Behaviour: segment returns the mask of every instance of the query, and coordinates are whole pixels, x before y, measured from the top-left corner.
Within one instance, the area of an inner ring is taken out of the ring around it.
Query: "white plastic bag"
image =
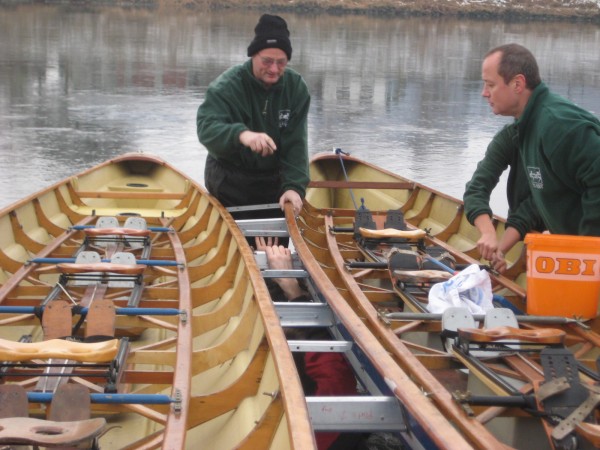
[[[493,296],[490,278],[488,272],[479,268],[477,264],[472,264],[462,271],[445,282],[435,284],[431,287],[428,297],[429,302],[427,308],[429,312],[438,314],[443,312],[447,308],[452,306],[457,307],[467,307],[472,314],[483,314],[494,307],[492,301]]]

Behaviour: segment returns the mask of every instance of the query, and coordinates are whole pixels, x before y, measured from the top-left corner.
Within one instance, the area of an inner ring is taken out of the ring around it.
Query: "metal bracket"
[[[353,341],[332,341],[300,340],[289,340],[288,343],[289,347],[292,352],[318,352],[325,353],[329,352],[344,353],[350,351],[353,345]]]
[[[288,237],[289,234],[285,218],[272,218],[268,219],[257,219],[237,220],[236,223],[246,237],[260,236],[267,237]]]
[[[384,431],[407,432],[406,424],[398,399],[394,397],[380,396],[308,397],[306,399],[314,431],[342,431],[363,432]]]
[[[275,302],[274,305],[279,317],[282,327],[328,327],[334,325],[334,319],[332,311],[326,303],[316,303],[296,302],[292,303],[284,302]]]

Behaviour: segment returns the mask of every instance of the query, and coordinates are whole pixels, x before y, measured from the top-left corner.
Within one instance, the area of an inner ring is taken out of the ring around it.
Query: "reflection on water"
[[[195,135],[195,114],[208,83],[229,66],[243,61],[259,14],[245,12],[171,13],[109,8],[89,10],[37,5],[0,9],[0,207],[75,172],[128,150],[156,153],[201,182],[205,153]],[[600,28],[586,24],[514,24],[447,19],[302,16],[287,14],[293,44],[292,66],[303,74],[313,93],[309,121],[310,152],[315,153],[338,147],[399,173],[458,197],[494,133],[508,118],[494,117],[480,94],[480,62],[487,50],[504,42],[521,42],[537,55],[544,79],[555,90],[596,113],[600,112],[600,53],[583,49],[600,48]],[[495,210],[505,215],[504,193],[499,190],[494,197]]]

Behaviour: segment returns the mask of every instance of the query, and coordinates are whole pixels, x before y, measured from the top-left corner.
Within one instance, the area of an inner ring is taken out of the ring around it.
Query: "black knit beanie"
[[[260,18],[258,23],[255,28],[255,36],[248,48],[248,55],[249,57],[266,48],[278,48],[282,50],[286,53],[288,60],[291,60],[292,52],[291,43],[289,37],[290,34],[285,19],[275,15],[264,14]]]

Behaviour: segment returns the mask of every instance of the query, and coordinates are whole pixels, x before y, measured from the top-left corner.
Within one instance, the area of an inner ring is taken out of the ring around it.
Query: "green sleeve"
[[[467,184],[463,197],[465,208],[465,213],[469,222],[473,225],[475,219],[480,215],[487,214],[491,217],[493,213],[490,206],[490,199],[492,191],[496,187],[501,175],[507,168],[511,161],[511,156],[514,155],[514,143],[506,126],[499,132],[498,132],[489,145],[483,159],[479,162],[471,179]]]
[[[239,136],[241,132],[247,129],[241,119],[239,112],[239,105],[233,105],[230,100],[230,96],[210,86],[207,91],[204,100],[198,109],[198,113],[196,117],[196,130],[200,143],[205,146],[212,155],[219,157],[227,157],[231,150],[237,148],[241,149],[242,145],[239,141]]]

